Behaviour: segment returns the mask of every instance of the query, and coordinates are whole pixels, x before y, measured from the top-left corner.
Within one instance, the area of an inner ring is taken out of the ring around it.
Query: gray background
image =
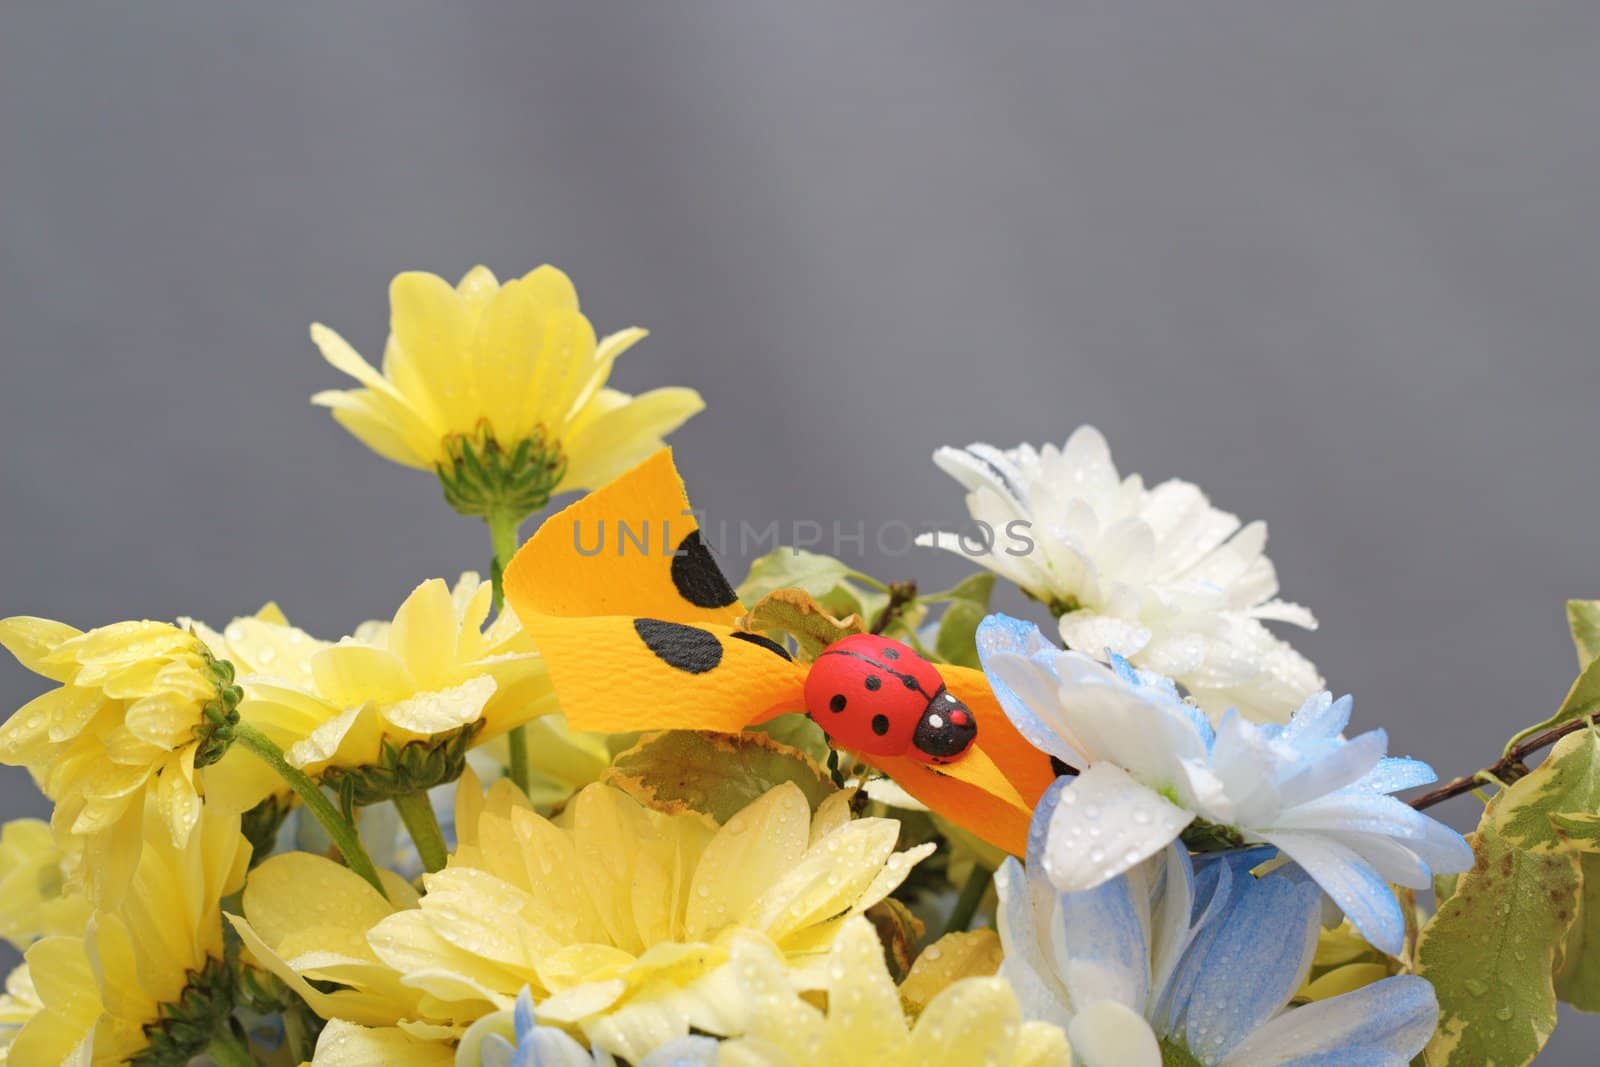
[[[674,439],[697,502],[728,518],[960,518],[961,494],[927,460],[940,443],[1060,439],[1085,420],[1105,430],[1124,469],[1194,479],[1230,510],[1267,520],[1286,595],[1314,607],[1324,628],[1299,641],[1338,689],[1356,693],[1357,726],[1387,725],[1395,747],[1453,773],[1489,760],[1512,729],[1551,710],[1575,672],[1561,601],[1600,593],[1595,419],[1600,340],[1600,4],[1570,3],[1168,3],[1044,4],[221,4],[196,3],[7,5],[0,17],[0,608],[92,625],[129,616],[225,618],[276,597],[298,621],[330,636],[392,608],[418,579],[483,564],[486,535],[445,508],[430,477],[378,461],[305,401],[316,388],[346,384],[308,344],[306,323],[323,319],[375,359],[384,337],[386,279],[404,267],[456,275],[480,260],[505,275],[551,260],[572,273],[599,328],[651,327],[615,376],[621,388],[697,385],[710,409]],[[865,566],[933,586],[960,575],[957,561],[928,553]],[[0,777],[6,815],[44,811],[23,773]],[[11,662],[0,664],[0,702],[14,707],[40,687]],[[1555,1048],[1579,1049],[1600,1027],[1588,1019],[1559,1030]],[[1466,829],[1472,799],[1446,811]]]

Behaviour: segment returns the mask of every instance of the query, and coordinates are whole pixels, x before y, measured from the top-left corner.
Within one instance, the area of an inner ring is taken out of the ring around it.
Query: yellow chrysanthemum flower
[[[81,931],[91,908],[87,896],[75,889],[69,890],[65,856],[46,823],[35,818],[8,821],[0,830],[0,936],[22,951],[40,937]]]
[[[718,975],[737,931],[756,932],[777,947],[801,987],[822,985],[827,952],[846,921],[887,896],[932,846],[895,853],[899,824],[886,819],[851,819],[847,794],[835,794],[813,816],[803,794],[793,784],[778,785],[719,828],[701,815],[662,815],[604,784],[580,792],[558,823],[545,819],[507,782],[496,783],[485,798],[469,774],[459,786],[456,821],[460,842],[446,869],[424,876],[425,893],[417,907],[396,910],[335,863],[302,853],[273,858],[253,874],[244,899],[248,922],[235,922],[252,953],[324,1015],[372,1027],[395,1027],[423,1039],[456,1032],[485,1014],[510,1007],[525,985],[533,990],[542,1020],[581,1030],[594,1045],[631,1059],[692,1027],[725,1034],[738,1023]],[[307,980],[338,980],[347,988],[324,994]],[[286,891],[309,880],[319,891]]]
[[[48,937],[31,946],[25,957],[39,1007],[25,1022],[10,1049],[10,1063],[35,1065],[70,1063],[96,1067],[125,1063],[145,1052],[168,1056],[155,1062],[181,1062],[203,1050],[232,1006],[218,902],[241,885],[250,851],[239,830],[239,817],[207,805],[184,845],[176,845],[153,811],[146,814],[143,832],[145,840],[128,894],[117,906],[97,909],[82,935]]]
[[[93,897],[120,891],[138,860],[146,802],[162,815],[172,844],[181,847],[201,815],[201,790],[195,772],[221,756],[239,696],[229,663],[215,659],[195,635],[170,624],[146,621],[118,623],[84,633],[58,622],[18,616],[0,622],[0,641],[25,667],[61,685],[23,706],[0,729],[0,762],[25,766],[56,805],[51,824],[61,839],[92,850],[94,862],[81,865]]]
[[[839,931],[828,958],[825,1011],[797,993],[780,961],[757,939],[741,939],[733,949],[734,978],[748,1000],[748,1027],[741,1038],[723,1043],[718,1061],[721,1067],[812,1067],[823,1064],[869,1063],[886,1067],[962,1067],[978,1063],[1007,1067],[1066,1067],[1071,1061],[1065,1035],[1058,1027],[1038,1022],[1023,1022],[1014,992],[1002,977],[967,977],[952,982],[931,998],[913,1025],[903,1013],[900,995],[886,969],[882,947],[866,919],[852,919]]]
[[[232,619],[220,632],[195,619],[179,619],[180,624],[196,633],[214,655],[231,663],[244,692],[238,708],[241,719],[258,727],[283,749],[302,739],[302,735],[287,733],[277,727],[270,703],[252,699],[246,680],[257,677],[274,680],[288,686],[310,686],[312,657],[329,644],[292,625],[277,605],[268,603],[254,615]],[[244,812],[269,797],[277,797],[286,806],[292,803],[292,791],[271,766],[241,746],[232,746],[206,776],[207,799]],[[267,711],[266,722],[259,722],[255,711]]]
[[[454,287],[438,276],[420,272],[401,273],[390,285],[391,327],[380,374],[337,334],[318,323],[311,336],[330,364],[356,379],[363,388],[318,393],[312,402],[331,408],[335,419],[375,452],[401,464],[440,472],[453,505],[475,515],[499,504],[526,516],[557,491],[597,487],[660,447],[663,438],[704,406],[699,394],[688,388],[660,388],[635,397],[606,387],[615,358],[646,335],[642,329],[628,329],[598,340],[568,277],[549,265],[502,285],[488,269],[478,265]],[[515,504],[488,499],[458,500],[453,493],[469,496],[486,471],[497,472],[503,485],[476,488],[523,494]]]
[[[22,1026],[44,1008],[25,962],[13,969],[6,979],[4,993],[0,995],[0,1064],[21,1064],[21,1060],[13,1060],[10,1056],[10,1049]]]
[[[333,644],[294,645],[308,650],[303,671],[296,666],[288,679],[261,672],[247,677],[241,716],[284,747],[290,764],[335,784],[353,775],[358,803],[374,803],[390,795],[413,792],[454,779],[466,750],[556,707],[543,666],[512,614],[503,613],[485,629],[493,591],[470,573],[452,591],[441,579],[424,582],[401,605],[391,623],[366,623],[356,635]]]

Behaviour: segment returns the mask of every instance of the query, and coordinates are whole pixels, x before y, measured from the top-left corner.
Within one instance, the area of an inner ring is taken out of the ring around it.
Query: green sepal
[[[455,781],[464,770],[467,752],[485,723],[479,720],[449,732],[396,745],[386,739],[382,743],[378,763],[352,768],[333,767],[323,772],[321,781],[337,793],[346,807],[365,807]]]
[[[142,1028],[148,1045],[126,1061],[133,1067],[184,1067],[209,1044],[220,1028],[230,1025],[236,987],[233,967],[223,959],[210,958],[201,970],[188,972],[186,984],[177,1002],[160,1005],[158,1018]]]
[[[272,852],[278,830],[295,805],[292,794],[282,793],[269,796],[243,814],[241,818],[241,831],[252,847],[250,866],[254,867],[267,858]]]
[[[446,501],[460,514],[471,516],[509,515],[519,521],[544,507],[566,473],[567,462],[558,441],[549,439],[543,427],[507,449],[494,436],[487,422],[482,420],[473,434],[453,434],[445,439],[444,446],[449,459],[436,467]]]
[[[198,769],[212,765],[220,760],[232,744],[235,729],[240,719],[238,708],[243,696],[242,688],[235,683],[235,670],[230,661],[216,657],[202,646],[201,652],[208,676],[215,688],[215,695],[202,706],[202,721],[195,725],[193,732],[197,742],[194,765]]]

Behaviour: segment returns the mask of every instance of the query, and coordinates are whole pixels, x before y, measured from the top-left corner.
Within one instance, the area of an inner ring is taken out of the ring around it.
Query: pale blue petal
[[[976,641],[980,660],[991,688],[1006,715],[1030,745],[1071,765],[1082,767],[1086,761],[1060,734],[1041,711],[1059,705],[1059,679],[1054,666],[1054,657],[1061,651],[1046,639],[1036,625],[997,613],[986,617],[977,628]]]
[[[1144,869],[1114,878],[1093,889],[1059,895],[1066,951],[1065,984],[1075,1011],[1098,1000],[1114,1000],[1143,1015],[1150,988],[1149,899],[1146,879],[1132,877],[1131,873],[1145,873]],[[1145,865],[1166,863],[1162,854]]]
[[[534,1032],[536,1025],[536,1019],[531,990],[525,985],[516,998],[513,1014],[514,1028],[518,1044],[525,1042]]]
[[[1163,989],[1156,991],[1155,1010],[1149,1014],[1159,1035],[1165,1036],[1176,1033],[1189,997],[1199,979],[1207,945],[1214,940],[1235,904],[1234,891],[1235,874],[1231,862],[1215,861],[1197,867],[1194,882],[1194,912],[1190,942]]]
[[[1279,783],[1278,790],[1281,802],[1286,807],[1304,803],[1354,784],[1370,774],[1384,756],[1387,748],[1387,734],[1380,729],[1367,732],[1309,762],[1294,775]]]
[[[1059,777],[1048,786],[1041,796],[1030,819],[1027,842],[1026,859],[1030,875],[1042,875],[1044,854],[1048,839],[1049,826],[1064,790],[1072,785],[1074,779],[1070,777]]]
[[[1353,705],[1352,698],[1348,695],[1336,700],[1331,700],[1331,694],[1324,692],[1312,695],[1291,717],[1289,723],[1285,725],[1282,736],[1286,740],[1297,743],[1335,739],[1347,729]]]
[[[1348,830],[1379,834],[1409,841],[1423,839],[1428,833],[1428,827],[1433,820],[1390,795],[1346,792],[1329,794],[1285,810],[1273,824],[1272,829],[1320,831]]]
[[[1330,999],[1295,1008],[1261,1027],[1229,1057],[1228,1067],[1275,1067],[1288,1063],[1321,1067],[1405,1063],[1421,1052],[1436,1028],[1439,1010],[1433,988],[1427,980],[1416,976],[1396,976]]]
[[[713,1038],[696,1035],[687,1035],[668,1042],[650,1053],[637,1063],[637,1067],[714,1067],[718,1054],[718,1042]]]
[[[1255,879],[1246,873],[1236,874],[1236,902],[1224,922],[1218,924],[1219,934],[1207,942],[1196,980],[1183,1011],[1185,1046],[1205,1063],[1215,1063],[1287,1004],[1309,969],[1319,931],[1320,897],[1313,887],[1278,878]]]
[[[1438,779],[1432,767],[1423,761],[1401,757],[1386,757],[1378,762],[1375,768],[1366,776],[1349,788],[1378,793],[1392,793],[1433,783]]]
[[[526,1040],[519,1043],[513,1067],[569,1067],[574,1064],[593,1063],[593,1057],[586,1048],[569,1035],[552,1027],[537,1027]]]
[[[1162,858],[1163,869],[1151,902],[1151,1001],[1159,1007],[1170,980],[1190,942],[1197,889],[1194,868],[1186,848],[1179,842],[1168,847]]]
[[[1035,896],[1029,877],[1014,858],[1008,857],[995,873],[995,885],[999,901],[997,924],[1004,953],[1000,971],[1013,988],[1024,1019],[1047,1022],[1064,1027],[1070,1022],[1069,1004],[1065,990],[1049,962],[1045,941],[1050,938],[1048,913],[1042,920],[1039,911],[1051,907],[1056,899],[1046,882],[1043,894]]]
[[[510,1042],[498,1034],[490,1034],[484,1038],[479,1046],[479,1059],[477,1067],[512,1067],[516,1051]]]
[[[1407,843],[1430,868],[1433,873],[1459,873],[1470,869],[1476,861],[1471,847],[1460,834],[1437,820],[1429,818],[1426,825],[1426,833],[1422,839]]]
[[[1348,848],[1320,834],[1273,830],[1262,836],[1300,866],[1334,902],[1371,944],[1390,955],[1399,955],[1403,948],[1404,934],[1403,912],[1388,883],[1360,856]]]

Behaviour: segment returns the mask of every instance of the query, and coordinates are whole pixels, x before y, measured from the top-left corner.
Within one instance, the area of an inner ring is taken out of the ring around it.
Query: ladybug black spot
[[[892,660],[900,658],[900,653],[891,647],[885,646],[882,651],[882,655],[887,659]]]
[[[793,660],[788,651],[779,643],[763,635],[755,633],[742,631],[737,631],[730,634],[729,636],[766,649],[780,656],[787,661]]]
[[[647,618],[638,618],[633,621],[634,629],[647,648],[667,665],[690,674],[701,674],[712,670],[720,664],[723,654],[722,644],[714,634],[699,628],[677,623]]]
[[[829,707],[832,712],[837,713],[842,712],[845,708],[847,704],[846,697],[842,694],[836,694],[829,700]]]
[[[887,716],[879,714],[874,716],[871,722],[871,727],[874,733],[880,736],[886,735],[890,726],[890,722]]]
[[[689,532],[678,545],[670,566],[671,580],[681,596],[696,607],[717,608],[729,606],[737,602],[737,595],[718,567],[701,537],[699,529]]]
[[[865,679],[863,684],[868,691],[878,691],[881,687],[881,679],[875,675],[868,675]]]
[[[914,690],[920,688],[917,680],[913,675],[906,674],[904,675],[899,675],[903,683],[906,688]]]

